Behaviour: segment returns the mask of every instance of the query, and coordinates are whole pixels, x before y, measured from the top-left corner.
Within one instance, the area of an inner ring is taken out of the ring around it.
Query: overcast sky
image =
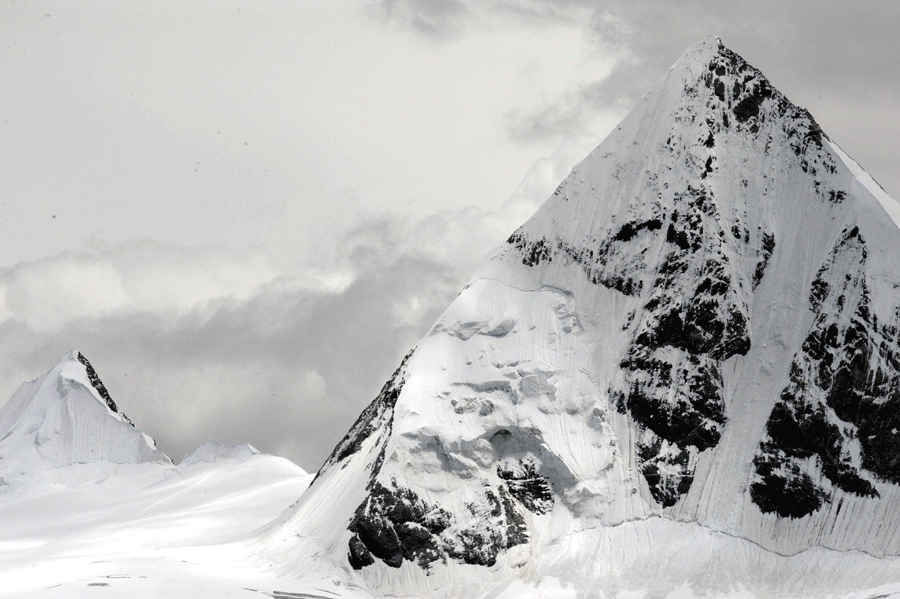
[[[315,470],[394,369],[493,249],[547,197],[575,163],[600,141],[691,44],[713,33],[765,73],[791,100],[810,109],[825,131],[897,198],[900,194],[900,2],[760,1],[398,0],[0,1],[0,403],[23,382],[47,372],[72,348],[89,357],[119,406],[175,460],[203,441],[246,442]]]

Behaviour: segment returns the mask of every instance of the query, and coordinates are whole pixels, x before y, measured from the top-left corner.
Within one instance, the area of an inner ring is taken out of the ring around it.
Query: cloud
[[[369,13],[377,19],[411,31],[424,37],[442,41],[455,39],[475,29],[517,26],[541,23],[545,25],[549,22],[572,22],[583,18],[593,4],[590,0],[380,0],[371,6]]]
[[[469,9],[464,2],[457,0],[385,0],[376,5],[378,13],[386,20],[404,24],[413,30],[421,34],[441,38],[453,35]]]
[[[263,251],[252,250],[240,252],[222,249],[177,248],[146,241],[128,243],[100,253],[67,253],[30,262],[22,262],[0,273],[0,294],[3,298],[3,315],[16,319],[37,330],[46,331],[57,330],[72,320],[148,312],[161,313],[177,313],[216,299],[249,297],[261,284],[274,280],[278,273]]]
[[[0,393],[9,398],[19,383],[47,372],[68,350],[77,349],[87,355],[122,410],[176,460],[201,443],[212,440],[229,443],[250,442],[264,451],[285,456],[314,471],[395,369],[404,354],[419,341],[481,263],[536,206],[529,196],[548,184],[540,177],[522,185],[520,197],[493,213],[474,208],[433,213],[420,218],[388,212],[371,213],[349,223],[335,246],[340,250],[332,263],[318,265],[315,270],[330,273],[342,284],[329,286],[312,276],[305,279],[282,276],[261,253],[199,248],[176,248],[148,243],[127,244],[92,254],[64,254],[14,266],[0,275],[6,318],[0,325],[0,358],[4,367]]]
[[[608,123],[597,127],[598,121],[603,122],[613,119],[617,123],[632,106],[631,98],[624,89],[611,87],[605,78],[598,81],[587,82],[566,91],[558,98],[547,104],[535,107],[518,107],[510,110],[506,115],[507,133],[512,140],[521,143],[543,142],[549,139],[563,141],[573,136],[584,135],[587,131],[612,128]]]

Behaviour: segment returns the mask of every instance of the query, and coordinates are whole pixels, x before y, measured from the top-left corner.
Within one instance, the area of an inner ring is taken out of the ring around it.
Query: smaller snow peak
[[[171,460],[157,449],[154,441],[140,431],[118,410],[91,364],[79,352],[73,351],[44,376],[22,385],[10,401],[0,409],[0,480],[13,481],[16,487],[34,479],[60,481],[100,480],[116,472],[119,467],[144,464],[170,464]]]
[[[209,442],[201,445],[184,457],[179,465],[184,466],[200,463],[215,463],[227,460],[234,460],[243,461],[253,456],[260,454],[261,452],[249,443],[233,445],[224,444],[216,442]]]
[[[119,410],[102,382],[91,364],[81,352],[75,351],[67,355],[67,357],[72,356],[80,362],[84,367],[88,379],[93,388],[111,411],[122,416],[125,421],[132,426],[134,426],[131,420]]]

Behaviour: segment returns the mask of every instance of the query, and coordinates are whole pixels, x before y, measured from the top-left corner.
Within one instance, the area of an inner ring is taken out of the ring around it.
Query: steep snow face
[[[115,471],[120,466],[148,463],[171,464],[170,460],[157,449],[153,439],[136,429],[133,424],[117,407],[93,367],[81,353],[74,351],[65,356],[61,363],[41,378],[23,385],[0,411],[0,493],[18,490],[24,480],[101,478]]]
[[[897,417],[900,385],[900,284],[898,206],[824,134],[808,112],[792,104],[759,72],[713,38],[691,47],[608,138],[577,166],[540,210],[517,231],[456,299],[334,451],[311,487],[268,538],[289,568],[297,559],[322,556],[357,572],[358,581],[380,592],[414,593],[446,585],[456,567],[468,583],[534,575],[550,564],[584,581],[611,574],[598,549],[631,531],[642,541],[628,551],[655,555],[676,537],[642,538],[646,531],[667,528],[634,524],[660,517],[691,523],[676,534],[745,539],[782,555],[815,547],[900,555],[900,422]]]

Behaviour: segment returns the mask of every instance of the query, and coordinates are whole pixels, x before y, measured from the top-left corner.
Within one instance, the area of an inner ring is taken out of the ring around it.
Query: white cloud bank
[[[262,286],[278,278],[278,272],[262,250],[238,251],[225,249],[175,248],[151,242],[133,242],[99,253],[65,253],[31,262],[22,262],[0,273],[0,295],[3,299],[1,319],[13,318],[40,332],[54,332],[73,320],[113,317],[144,313],[176,315],[215,300],[246,300]]]

